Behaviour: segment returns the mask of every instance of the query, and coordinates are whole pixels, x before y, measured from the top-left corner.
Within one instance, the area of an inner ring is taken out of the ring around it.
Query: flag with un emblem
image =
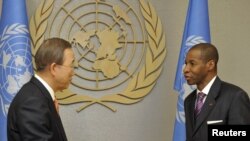
[[[178,95],[177,110],[175,124],[173,137],[173,141],[185,141],[186,139],[185,119],[184,106],[184,101],[187,95],[191,93],[195,88],[195,86],[192,86],[188,85],[184,77],[183,73],[183,69],[185,66],[185,59],[186,55],[190,48],[197,44],[201,43],[210,42],[210,32],[209,19],[208,4],[208,0],[189,0],[189,4],[187,12],[186,20],[184,30],[182,42],[179,57],[176,74],[174,86],[174,90],[178,91],[179,97]]]
[[[28,22],[26,10],[26,0],[2,0],[2,10],[0,24],[0,84],[0,126],[1,124],[0,133],[0,141],[7,141],[6,123],[7,119],[6,120],[9,106],[12,100],[16,94],[23,85],[24,84],[29,81],[33,73],[32,60],[30,44],[30,37],[28,27]]]

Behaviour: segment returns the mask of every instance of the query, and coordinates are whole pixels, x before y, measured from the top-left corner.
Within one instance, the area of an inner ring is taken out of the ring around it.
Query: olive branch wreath
[[[44,40],[45,39],[45,35],[44,35],[48,25],[48,18],[52,12],[53,8],[54,0],[43,0],[43,3],[40,4],[37,9],[35,13],[36,14],[31,17],[29,28],[30,29],[31,41],[32,49],[31,47],[32,54],[32,58],[34,58],[34,56],[36,53],[38,49]],[[32,60],[33,64],[33,68],[36,70],[35,62],[33,61]]]
[[[0,43],[0,48],[6,43],[4,42],[12,36],[10,35],[19,34],[29,34],[28,30],[26,26],[27,25],[19,24],[21,23],[16,23],[9,26],[6,26],[3,31],[2,35],[0,35],[0,39],[1,45]]]
[[[146,57],[145,64],[139,72],[135,75],[132,78],[125,90],[119,93],[107,95],[99,98],[94,98],[86,95],[74,94],[68,89],[65,90],[56,94],[56,96],[59,101],[59,103],[65,105],[77,103],[86,103],[80,107],[75,111],[79,112],[89,106],[93,104],[100,104],[106,107],[115,112],[117,110],[107,103],[114,103],[125,104],[127,105],[136,103],[142,100],[153,88],[156,83],[156,81],[160,75],[163,68],[162,65],[166,56],[167,51],[165,47],[165,35],[162,28],[162,24],[156,12],[151,3],[147,2],[143,0],[139,0],[140,4],[140,9],[143,16],[145,20],[145,27],[147,32],[148,44],[148,48],[146,52]],[[32,44],[34,49],[32,50],[33,56],[44,39],[44,35],[48,24],[47,22],[48,18],[52,11],[53,7],[54,0],[44,0],[40,5],[36,11],[30,22],[30,28],[32,40]]]

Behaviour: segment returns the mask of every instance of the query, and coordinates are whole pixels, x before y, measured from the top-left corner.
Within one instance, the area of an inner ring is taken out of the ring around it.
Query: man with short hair
[[[62,91],[68,87],[74,74],[74,54],[70,43],[69,42],[59,38],[51,38],[44,41],[38,50],[35,56],[35,60],[37,72],[31,79],[28,83],[23,86],[14,98],[10,106],[8,114],[7,131],[9,141],[67,141],[67,139],[60,117],[58,113],[57,105],[53,104],[56,102],[55,93],[58,91]]]
[[[190,95],[188,95],[184,102],[185,115],[186,121],[186,137],[187,141],[208,141],[208,123],[223,124],[229,124],[231,125],[236,124],[241,125],[246,124],[250,125],[250,103],[248,94],[243,90],[237,86],[221,81],[217,74],[217,65],[219,58],[218,52],[215,46],[209,43],[201,43],[194,46],[188,51],[185,62],[184,75],[189,85],[196,85],[197,89],[193,91]]]

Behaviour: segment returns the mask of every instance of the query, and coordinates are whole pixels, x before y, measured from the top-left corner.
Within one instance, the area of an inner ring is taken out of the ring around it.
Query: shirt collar
[[[204,93],[204,94],[208,95],[209,92],[211,87],[215,80],[217,76],[213,76],[215,77],[211,80],[210,81],[203,89],[202,91],[199,91],[197,88],[197,94],[200,92]]]
[[[54,102],[55,98],[55,95],[53,89],[49,86],[47,82],[40,77],[39,75],[35,74],[35,76],[45,87],[49,92]]]

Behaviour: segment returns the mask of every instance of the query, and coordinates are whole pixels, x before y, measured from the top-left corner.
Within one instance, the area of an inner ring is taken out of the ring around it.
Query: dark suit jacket
[[[208,128],[207,121],[215,121],[222,120],[222,122],[217,124],[246,124],[250,125],[250,104],[249,97],[246,92],[245,92],[240,88],[236,86],[222,81],[217,77],[211,87],[208,95],[203,106],[199,115],[195,120],[194,116],[194,112],[196,97],[196,90],[191,93],[185,100],[184,105],[185,109],[186,125],[186,141],[208,141]]]
[[[34,77],[32,77],[30,81],[22,87],[13,100],[10,106],[8,114],[7,123],[7,127],[8,141],[67,141],[64,129],[60,118],[55,108],[52,98],[47,90],[39,80]]]

